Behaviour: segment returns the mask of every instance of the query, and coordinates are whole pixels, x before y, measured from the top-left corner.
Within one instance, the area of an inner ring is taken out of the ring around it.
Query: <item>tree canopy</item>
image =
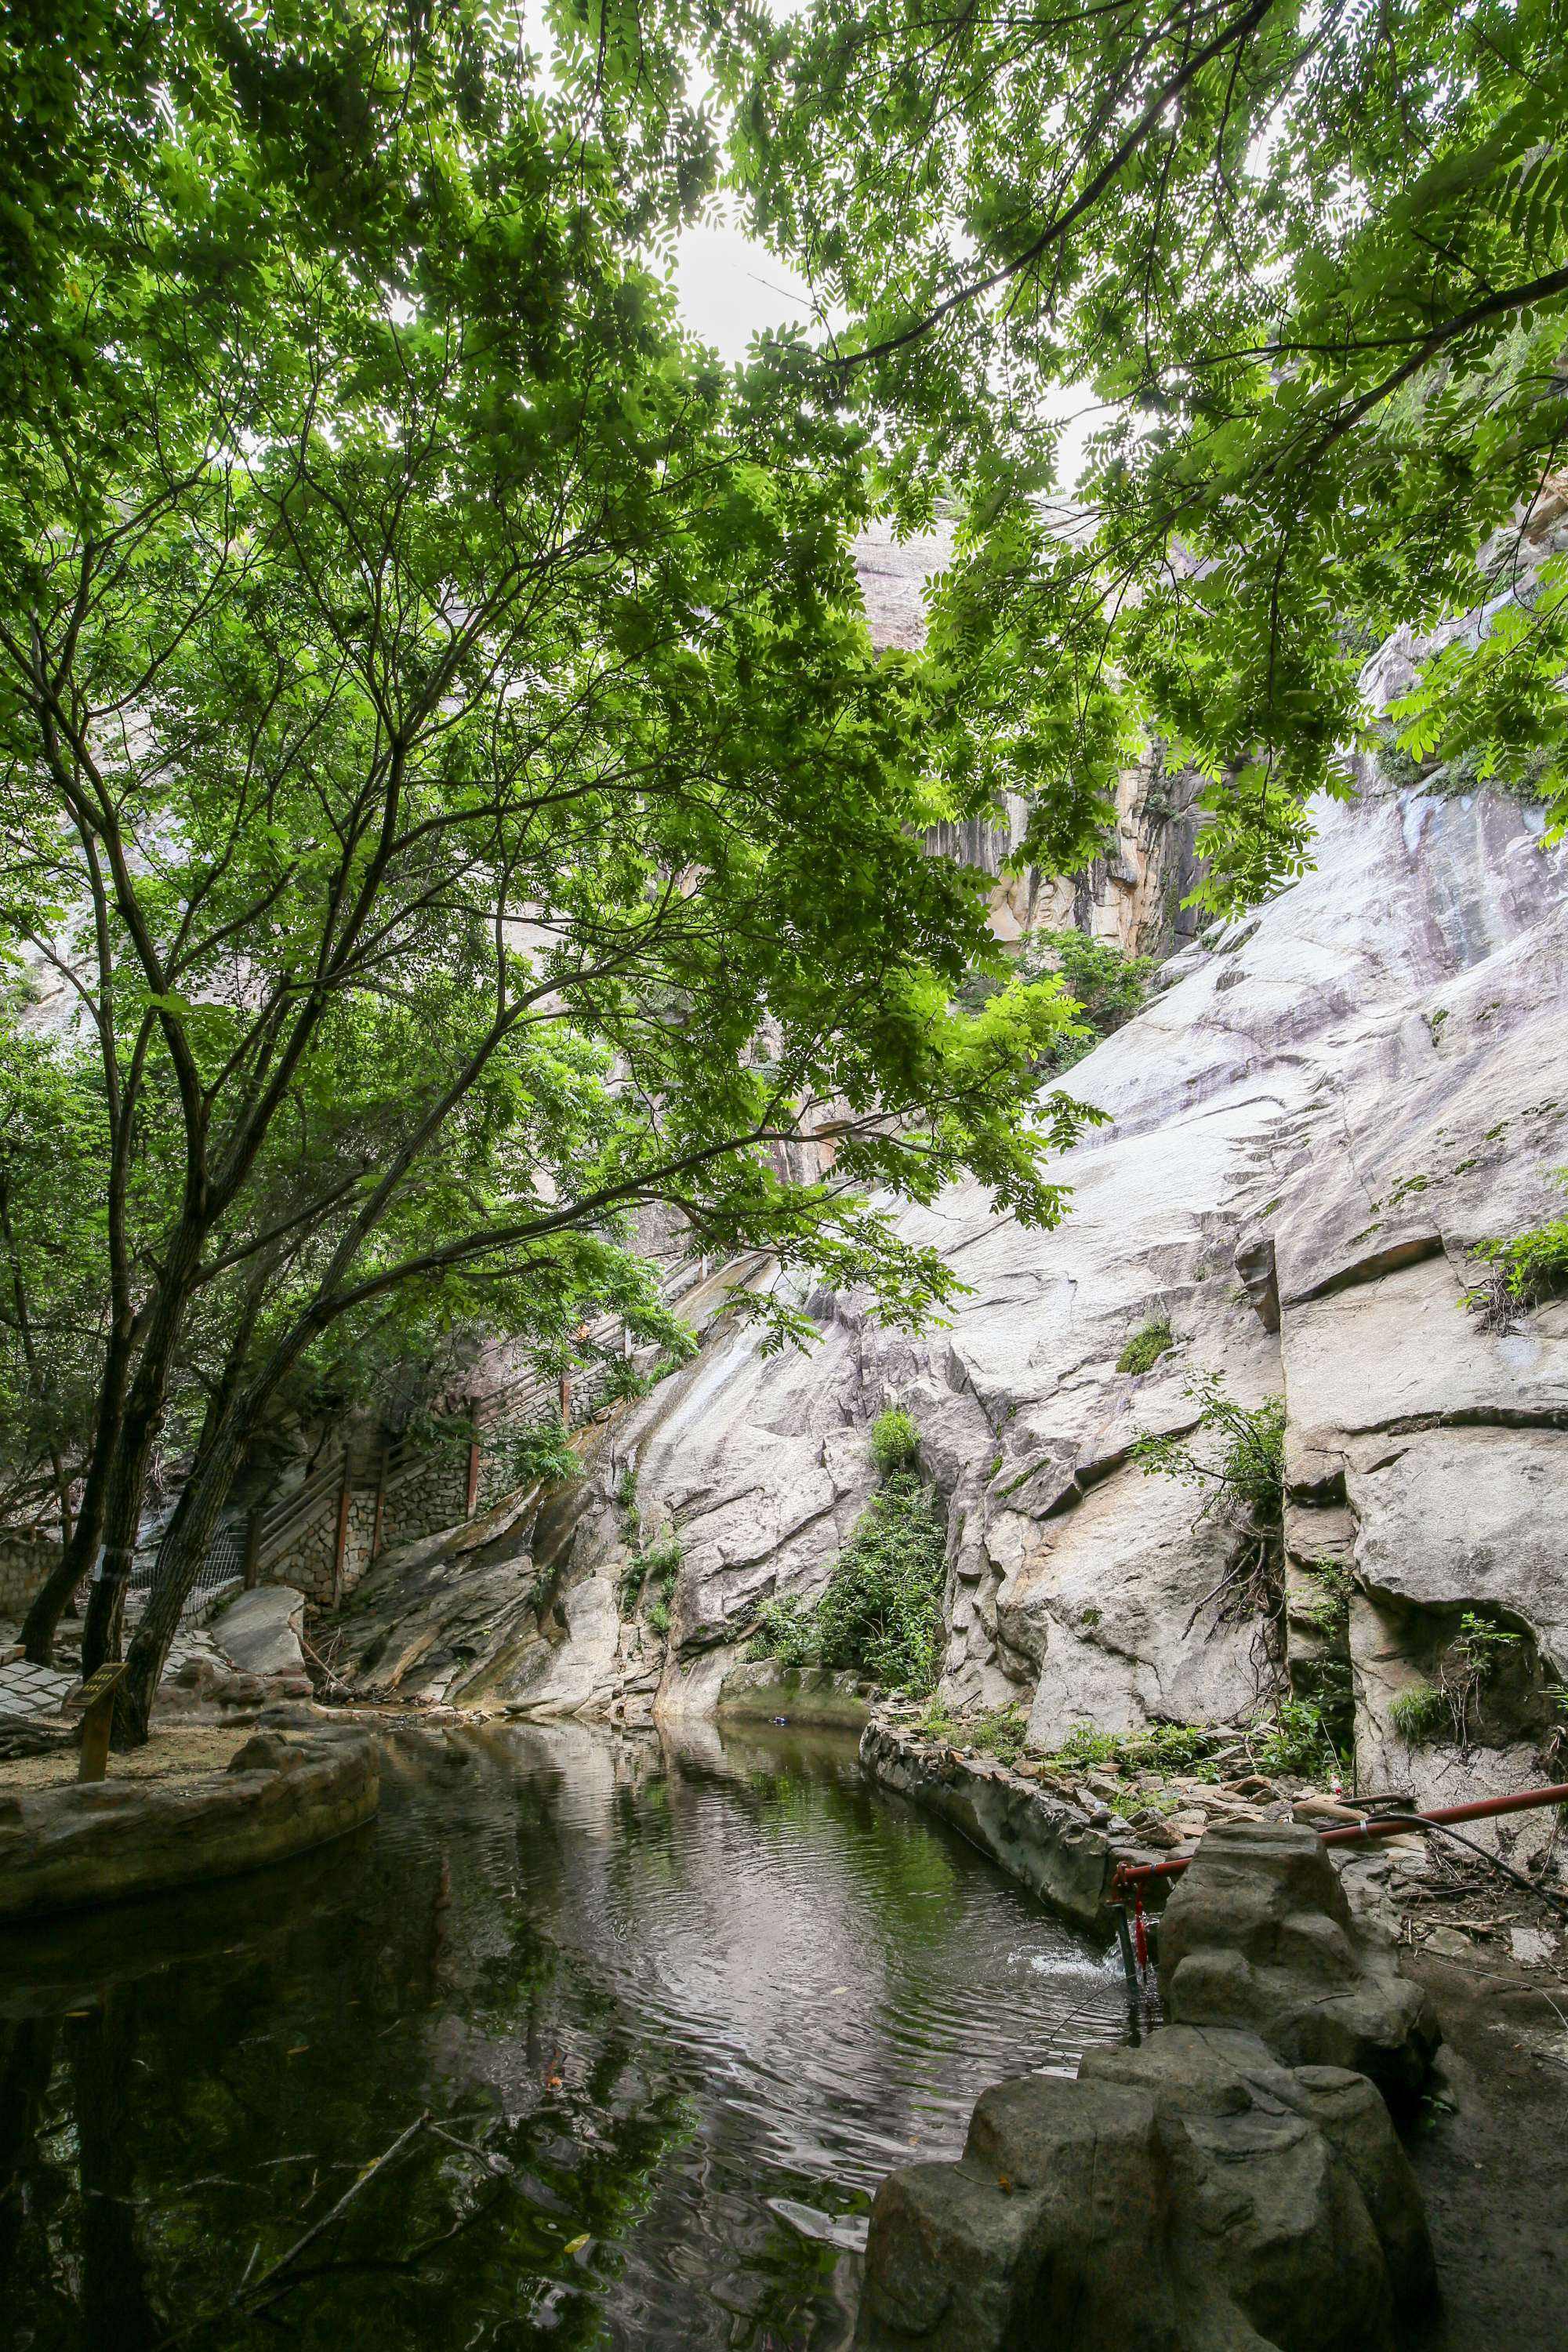
[[[929,757],[950,706],[919,658],[874,654],[847,548],[874,486],[865,428],[816,393],[798,353],[731,376],[683,333],[646,240],[679,200],[686,131],[665,126],[628,184],[633,126],[494,37],[476,52],[443,17],[440,40],[376,84],[331,207],[318,200],[310,125],[273,151],[247,131],[233,68],[166,86],[153,152],[107,185],[40,297],[86,335],[92,397],[18,404],[0,536],[0,804],[10,950],[64,983],[75,1006],[58,1056],[92,1087],[101,1179],[95,1402],[83,1506],[54,1597],[102,1539],[109,1592],[128,1564],[160,1429],[184,1411],[195,1454],[121,1708],[137,1730],[183,1591],[260,1416],[300,1367],[467,1318],[544,1341],[606,1302],[658,1330],[658,1298],[634,1247],[637,1213],[659,1204],[720,1254],[759,1244],[834,1282],[867,1279],[888,1315],[918,1320],[952,1285],[938,1255],[900,1241],[882,1193],[925,1199],[964,1168],[1027,1219],[1058,1213],[1043,1158],[1078,1119],[1064,1097],[1036,1103],[1033,1067],[1069,1013],[1054,983],[1014,984],[970,1017],[952,999],[987,942],[984,878],[921,852],[928,824],[978,809],[988,788]],[[782,1173],[800,1140],[819,1146],[816,1176]],[[378,211],[387,151],[402,209]],[[786,1298],[748,1305],[798,1330]],[[352,47],[363,20],[326,20]]]
[[[737,114],[732,168],[760,230],[809,271],[824,313],[848,322],[816,338],[825,377],[883,436],[888,489],[911,521],[945,488],[962,499],[966,520],[941,625],[972,710],[1017,746],[1038,807],[1032,851],[1058,861],[1097,825],[1131,730],[1152,731],[1208,774],[1209,898],[1223,907],[1268,892],[1308,856],[1310,793],[1347,788],[1337,754],[1366,724],[1355,680],[1368,647],[1398,625],[1425,628],[1484,602],[1498,607],[1482,644],[1451,643],[1396,718],[1415,751],[1477,753],[1479,772],[1528,777],[1563,816],[1564,568],[1520,567],[1520,540],[1557,504],[1552,479],[1567,416],[1568,161],[1561,136],[1568,40],[1557,0],[1487,0],[1459,12],[1427,0],[1174,0],[1173,5],[817,0],[780,25],[755,10],[719,43]],[[1068,395],[1104,407],[1079,497],[1068,499],[1053,466]]]

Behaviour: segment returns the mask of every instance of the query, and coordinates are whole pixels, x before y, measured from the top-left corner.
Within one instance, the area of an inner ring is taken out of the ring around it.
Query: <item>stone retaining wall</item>
[[[51,1787],[0,1797],[0,1921],[16,1921],[229,1876],[266,1865],[340,1836],[374,1818],[379,1803],[379,1759],[375,1740],[357,1735],[291,1737],[267,1731],[247,1741],[226,1771],[186,1782],[113,1780]]]
[[[20,1621],[60,1554],[58,1545],[49,1539],[16,1531],[0,1533],[0,1618]]]
[[[859,1752],[862,1767],[877,1782],[913,1800],[946,1821],[1037,1895],[1073,1923],[1105,1935],[1110,1928],[1106,1899],[1116,1858],[1111,1841],[1087,1822],[1080,1812],[992,1760],[962,1759],[939,1743],[926,1742],[895,1726],[873,1720],[862,1737]]]

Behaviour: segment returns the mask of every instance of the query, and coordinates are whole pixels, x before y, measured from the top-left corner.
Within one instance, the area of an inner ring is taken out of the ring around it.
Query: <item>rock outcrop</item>
[[[1089,2053],[1077,2081],[1029,2075],[983,2095],[959,2163],[919,2165],[889,2176],[873,2204],[857,2344],[868,2352],[1008,2352],[1047,2343],[1054,2352],[1098,2352],[1123,2344],[1172,2352],[1392,2352],[1403,2326],[1431,2305],[1435,2269],[1418,2195],[1382,2100],[1363,2076],[1334,2067],[1281,2067],[1255,2035],[1172,2026],[1142,2049]]]
[[[1324,812],[1318,869],[1255,916],[1178,956],[1155,1003],[1074,1070],[1073,1086],[1112,1121],[1063,1160],[1072,1205],[1056,1233],[1026,1232],[966,1187],[904,1220],[910,1236],[939,1242],[969,1286],[942,1329],[920,1341],[879,1330],[855,1298],[815,1297],[816,1349],[767,1358],[745,1332],[711,1335],[698,1360],[598,1435],[569,1526],[550,1531],[551,1632],[488,1684],[503,1699],[608,1714],[625,1701],[710,1707],[762,1599],[817,1592],[872,1487],[864,1432],[891,1400],[911,1410],[951,1516],[947,1696],[959,1703],[1028,1698],[1033,1737],[1054,1745],[1074,1728],[1236,1719],[1260,1689],[1259,1627],[1205,1603],[1226,1573],[1233,1535],[1175,1481],[1146,1475],[1131,1457],[1136,1435],[1194,1425],[1193,1375],[1216,1372],[1244,1405],[1282,1392],[1287,1410],[1287,1539],[1296,1586],[1326,1559],[1348,1570],[1358,1748],[1373,1783],[1446,1799],[1530,1779],[1568,1663],[1561,1525],[1568,1443],[1568,1318],[1554,1307],[1497,1336],[1462,1308],[1476,1241],[1539,1222],[1556,1201],[1549,1171],[1568,1157],[1568,1028],[1560,1016],[1568,925],[1564,869],[1529,814],[1500,797],[1457,803],[1403,793]],[[1469,1610],[1521,1637],[1513,1717],[1468,1754],[1402,1741],[1393,1703]],[[644,1525],[676,1530],[685,1551],[666,1647],[628,1651],[615,1593],[627,1551],[612,1490],[635,1465]],[[1153,1316],[1169,1319],[1174,1344],[1142,1376],[1116,1370],[1126,1339]],[[540,1559],[513,1536],[513,1587]],[[1293,1629],[1303,1664],[1318,1637]]]
[[[1419,2196],[1378,2084],[1405,2095],[1420,2087],[1435,2040],[1420,1991],[1405,1981],[1374,1918],[1355,1919],[1326,1853],[1310,1829],[1257,1824],[1212,1830],[1163,1916],[1160,1975],[1170,2022],[1143,2046],[1088,2053],[1076,2081],[1032,2075],[988,2090],[975,2106],[963,2158],[902,2169],[885,2179],[873,2204],[857,2344],[873,2352],[1016,2352],[1047,2343],[1054,2352],[1096,2352],[1127,2341],[1178,2352],[1384,2352],[1432,2305],[1436,2290],[1434,2260]]]
[[[1438,2036],[1425,1997],[1398,1969],[1396,1948],[1373,1917],[1353,1916],[1346,1890],[1316,1832],[1307,1825],[1249,1825],[1211,1828],[1164,1909],[1159,1934],[1160,1984],[1166,2015],[1176,2025],[1255,2032],[1286,2064],[1347,2068],[1370,2078],[1390,2102],[1410,2104],[1424,2088]]]
[[[433,1579],[431,1548],[368,1580],[366,1614],[381,1627],[360,1675],[411,1688],[620,1718],[710,1711],[763,1599],[816,1596],[871,1490],[866,1427],[889,1402],[910,1409],[950,1513],[948,1640],[942,1693],[954,1706],[1027,1701],[1031,1740],[1055,1747],[1076,1729],[1245,1720],[1289,1674],[1299,1696],[1319,1696],[1334,1675],[1353,1711],[1362,1784],[1447,1802],[1544,1778],[1568,1666],[1568,1303],[1543,1306],[1501,1332],[1465,1309],[1479,1241],[1535,1224],[1562,1206],[1550,1171],[1568,1160],[1568,860],[1542,845],[1541,814],[1493,791],[1458,795],[1394,788],[1363,759],[1357,801],[1321,807],[1314,870],[1243,921],[1214,925],[1165,962],[1147,1009],[1071,1071],[1071,1088],[1110,1118],[1058,1165],[1071,1201],[1058,1230],[1028,1232],[966,1185],[900,1221],[908,1238],[938,1245],[967,1286],[942,1328],[918,1340],[879,1329],[855,1296],[804,1301],[819,1336],[811,1355],[764,1355],[752,1334],[713,1327],[697,1360],[589,1443],[584,1486],[535,1538],[521,1523],[458,1576],[455,1554]],[[1289,1647],[1225,1590],[1237,1529],[1133,1458],[1138,1435],[1194,1428],[1194,1380],[1213,1374],[1243,1407],[1282,1396],[1286,1419],[1285,1589]],[[1484,1704],[1468,1711],[1463,1741],[1417,1731],[1403,1697],[1430,1684],[1468,1616],[1505,1638]],[[642,1529],[678,1537],[683,1562],[658,1633],[621,1606],[630,1542],[616,1493],[635,1470]],[[1142,840],[1139,892],[1173,884],[1183,853],[1173,832]],[[1126,1343],[1149,1323],[1169,1323],[1173,1344],[1143,1372],[1118,1370]],[[1479,1832],[1524,1855],[1552,1832],[1544,1814]],[[1399,689],[1410,650],[1396,644],[1379,658],[1373,696]],[[1099,899],[1078,912],[1091,929],[1139,944]],[[1324,1612],[1325,1567],[1341,1602]]]

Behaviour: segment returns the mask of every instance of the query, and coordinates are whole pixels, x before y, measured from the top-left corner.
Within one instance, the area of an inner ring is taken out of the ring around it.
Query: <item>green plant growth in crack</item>
[[[1130,1337],[1117,1360],[1116,1370],[1120,1374],[1142,1375],[1172,1349],[1175,1341],[1168,1316],[1161,1315],[1148,1320]]]
[[[1411,1748],[1431,1744],[1439,1738],[1448,1725],[1448,1710],[1442,1692],[1433,1684],[1422,1680],[1399,1693],[1390,1706],[1390,1718],[1394,1731]]]
[[[635,1613],[650,1591],[653,1596],[647,1612],[647,1621],[655,1633],[662,1634],[668,1631],[671,1600],[684,1557],[682,1540],[672,1528],[652,1542],[636,1549],[623,1571],[617,1589],[622,1615]]]
[[[1309,1646],[1291,1643],[1290,1676],[1294,1696],[1315,1702],[1336,1750],[1349,1755],[1354,1743],[1354,1691],[1349,1649],[1350,1602],[1355,1581],[1350,1569],[1342,1561],[1321,1558],[1303,1566],[1302,1573],[1310,1589],[1293,1597],[1290,1612],[1292,1621],[1316,1636],[1321,1647],[1314,1654]]]
[[[883,1472],[883,1483],[836,1561],[826,1588],[813,1604],[791,1597],[769,1601],[760,1609],[746,1655],[754,1660],[772,1658],[782,1666],[814,1665],[862,1672],[888,1689],[922,1696],[935,1685],[942,1648],[946,1537],[945,1515],[937,1496],[910,1465],[919,1454],[919,1434],[910,1417],[899,1409],[880,1416],[871,1433],[873,1458],[905,1465]],[[896,1418],[898,1444],[877,1433]]]
[[[1488,1688],[1504,1665],[1522,1654],[1522,1636],[1479,1615],[1471,1610],[1462,1613],[1458,1633],[1448,1644],[1440,1662],[1438,1680],[1449,1710],[1456,1743],[1462,1747],[1468,1745]]]
[[[1523,1654],[1522,1636],[1470,1611],[1462,1612],[1458,1631],[1445,1647],[1437,1662],[1435,1679],[1412,1685],[1395,1697],[1389,1711],[1394,1727],[1409,1746],[1424,1746],[1446,1739],[1463,1748],[1473,1742],[1488,1691],[1501,1669]]]
[[[1217,1602],[1219,1622],[1257,1616],[1277,1621],[1282,1605],[1282,1543],[1285,1408],[1283,1397],[1268,1397],[1254,1407],[1243,1405],[1229,1395],[1222,1374],[1200,1373],[1186,1383],[1184,1392],[1199,1408],[1193,1429],[1139,1438],[1131,1456],[1147,1475],[1167,1475],[1205,1491],[1194,1526],[1211,1517],[1234,1525],[1240,1539],[1222,1580],[1198,1602],[1186,1624],[1189,1633],[1204,1608]]]
[[[1471,1254],[1489,1269],[1483,1280],[1466,1293],[1464,1302],[1489,1331],[1503,1332],[1513,1327],[1519,1317],[1568,1289],[1568,1213],[1511,1236],[1489,1238],[1476,1244]],[[1558,1187],[1568,1192],[1568,1167],[1550,1171]]]
[[[1314,1587],[1312,1593],[1296,1602],[1292,1612],[1327,1642],[1341,1643],[1348,1636],[1350,1601],[1354,1587],[1352,1571],[1342,1563],[1326,1557],[1305,1565],[1304,1572]]]

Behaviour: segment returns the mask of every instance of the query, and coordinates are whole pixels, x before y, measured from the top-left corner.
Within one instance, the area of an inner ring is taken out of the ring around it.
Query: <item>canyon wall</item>
[[[1145,1472],[1131,1454],[1138,1435],[1195,1426],[1194,1381],[1216,1374],[1241,1405],[1285,1400],[1289,1675],[1310,1694],[1335,1646],[1352,1685],[1361,1782],[1441,1802],[1545,1778],[1561,1742],[1568,1650],[1568,1302],[1545,1305],[1499,1331],[1466,1307],[1477,1242],[1538,1223],[1563,1205],[1552,1171],[1568,1160],[1568,859],[1542,845],[1541,814],[1498,793],[1397,790],[1364,761],[1355,801],[1321,806],[1315,870],[1259,910],[1177,947],[1142,1013],[1072,1070],[1071,1088],[1110,1116],[1058,1168],[1072,1203],[1057,1231],[1027,1231],[966,1185],[902,1221],[910,1238],[937,1242],[967,1286],[942,1327],[917,1339],[879,1329],[856,1297],[814,1296],[815,1349],[764,1356],[753,1336],[716,1325],[694,1363],[591,1436],[584,1480],[542,1517],[491,1518],[379,1564],[345,1636],[362,1683],[626,1718],[707,1711],[765,1598],[818,1592],[872,1488],[867,1427],[892,1402],[910,1410],[949,1511],[948,1640],[942,1687],[954,1703],[1027,1702],[1033,1738],[1053,1746],[1075,1728],[1235,1720],[1266,1700],[1280,1663],[1265,1624],[1223,1592],[1237,1534],[1189,1486]],[[1400,1737],[1401,1696],[1431,1685],[1467,1615],[1510,1641],[1468,1741]],[[1090,926],[1135,946],[1149,936],[1128,909],[1164,904],[1191,852],[1190,818],[1162,815],[1134,841],[1125,890],[1105,861]],[[660,1622],[625,1602],[630,1558],[673,1534],[679,1548]],[[1173,1343],[1142,1375],[1116,1368],[1131,1336],[1164,1320]],[[1349,1601],[1348,1625],[1324,1629],[1324,1568]],[[1148,773],[1127,782],[1130,812],[1159,791]],[[1383,657],[1390,688],[1408,650]]]

